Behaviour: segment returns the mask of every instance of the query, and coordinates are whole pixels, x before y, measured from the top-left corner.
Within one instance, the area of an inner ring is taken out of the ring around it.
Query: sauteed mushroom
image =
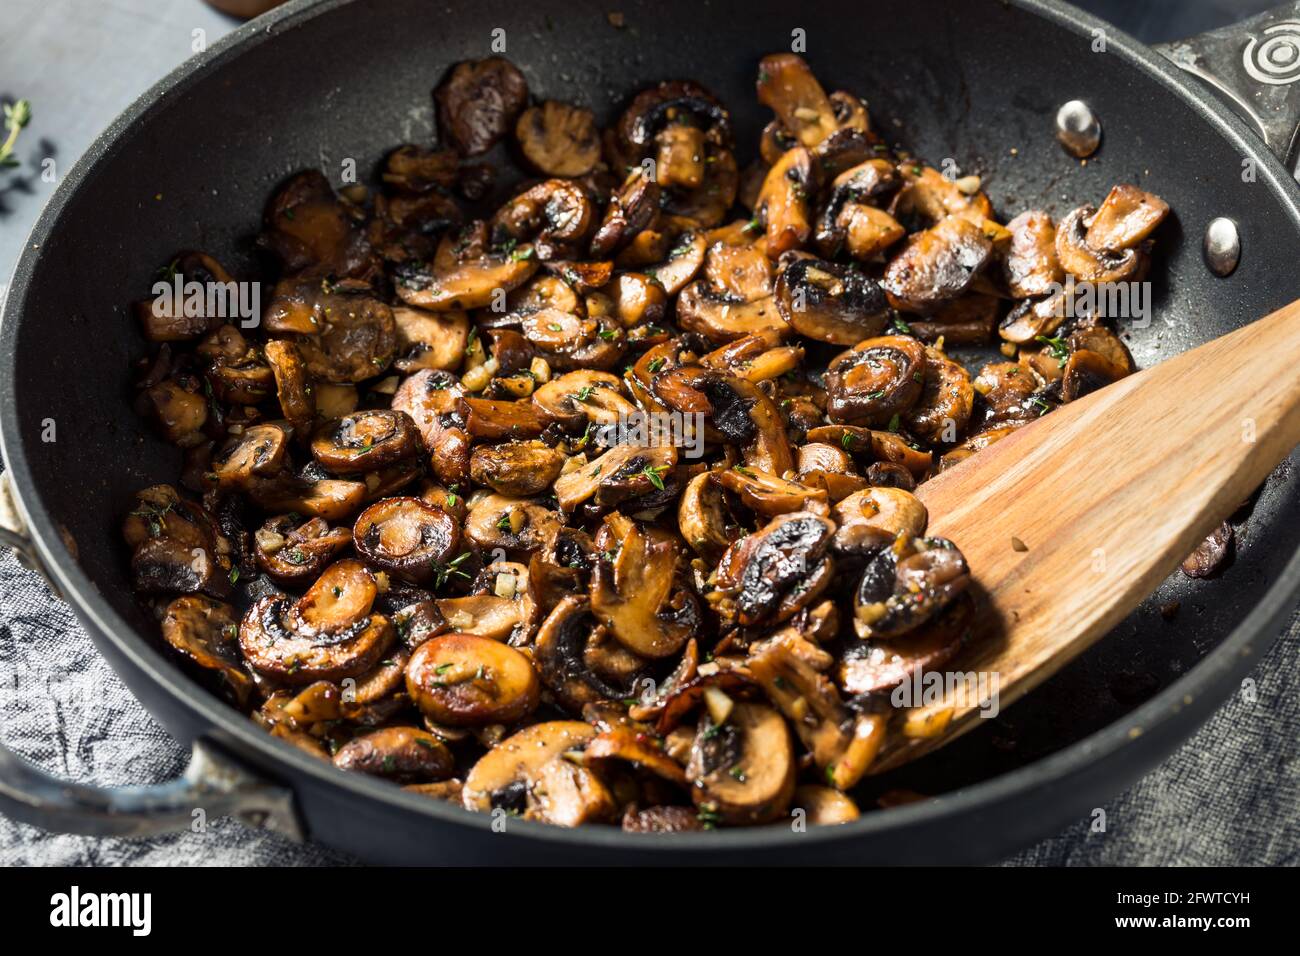
[[[521,150],[529,163],[545,175],[560,177],[581,177],[590,172],[599,160],[601,145],[594,115],[590,110],[549,100],[525,110],[520,116],[515,131]]]
[[[519,651],[502,643],[473,635],[452,633],[438,636],[424,642],[414,651],[406,670],[407,692],[423,713],[435,722],[452,726],[470,726],[497,723],[509,724],[522,719],[536,707],[539,701],[540,685],[529,659]]]
[[[443,742],[434,735],[414,727],[391,727],[374,731],[357,738],[344,745],[333,758],[334,764],[340,768],[383,777],[402,783],[416,783],[442,780],[451,775],[454,768],[454,758]]]
[[[863,341],[831,362],[826,374],[827,414],[833,421],[874,425],[888,425],[894,417],[908,411],[919,399],[924,389],[927,360],[924,347],[914,339],[904,336],[886,336]]]
[[[371,472],[413,455],[420,439],[412,421],[403,411],[373,410],[353,413],[321,425],[311,443],[311,451],[316,460],[331,472],[344,475]]]
[[[784,719],[777,711],[759,704],[739,702],[733,706],[725,723],[717,724],[706,714],[701,718],[687,768],[687,776],[692,785],[692,797],[702,812],[724,823],[745,824],[768,822],[784,814],[793,795],[795,783],[795,764],[792,741]]]
[[[201,668],[215,672],[236,701],[242,705],[252,692],[252,680],[241,666],[237,643],[238,624],[230,605],[201,595],[193,594],[176,598],[168,604],[161,624],[163,638],[172,647]]]
[[[563,455],[539,441],[517,441],[491,446],[479,446],[473,451],[470,461],[470,474],[472,479],[479,484],[488,486],[500,494],[517,497],[527,497],[540,494],[550,487],[560,473],[566,460]]]
[[[944,539],[929,539],[902,535],[891,546],[880,551],[868,564],[856,593],[854,626],[860,638],[896,638],[926,623],[965,590],[970,581],[965,559],[952,543]]]
[[[463,156],[474,156],[486,152],[509,131],[526,104],[528,95],[527,83],[521,72],[505,58],[489,57],[478,61],[468,61],[457,64],[434,92],[440,131]]]
[[[891,312],[886,293],[878,281],[847,267],[815,259],[798,258],[783,262],[775,288],[775,297],[782,316],[800,334],[836,345],[852,346],[881,334],[889,323]]]
[[[369,565],[380,568],[413,583],[426,583],[456,553],[459,543],[459,530],[452,516],[418,498],[406,497],[394,497],[381,499],[361,513],[353,527],[353,545]]]
[[[927,230],[911,237],[900,252],[891,260],[884,277],[884,285],[898,309],[923,314],[931,312],[944,302],[955,298],[966,290],[991,257],[993,245],[980,226],[960,216],[949,216]]]
[[[259,568],[278,584],[285,587],[298,587],[315,580],[333,558],[351,543],[352,537],[348,528],[331,529],[326,521],[317,517],[301,521],[298,515],[289,514],[269,518],[253,536],[254,557]]]

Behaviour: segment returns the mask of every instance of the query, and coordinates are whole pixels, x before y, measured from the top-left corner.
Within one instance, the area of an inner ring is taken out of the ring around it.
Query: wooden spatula
[[[1042,683],[1122,620],[1300,443],[1300,305],[1299,301],[1258,322],[1122,380],[1050,413],[921,486],[917,492],[932,516],[927,533],[952,539],[967,557],[980,605],[977,632],[969,647],[943,670],[998,674],[1000,709]],[[978,725],[979,703],[962,695],[924,708],[939,725],[950,707],[952,718],[937,736],[914,738],[897,735],[885,743],[872,772],[889,769],[935,749]]]

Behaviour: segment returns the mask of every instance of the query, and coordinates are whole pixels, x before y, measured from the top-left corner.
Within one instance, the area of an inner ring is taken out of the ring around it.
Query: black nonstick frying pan
[[[14,276],[0,332],[0,417],[8,488],[26,529],[4,531],[4,541],[46,572],[130,688],[178,739],[195,743],[196,758],[185,778],[163,787],[111,792],[62,784],[0,748],[0,811],[47,827],[85,833],[145,834],[189,824],[194,806],[315,839],[379,862],[890,862],[983,861],[1004,855],[1086,814],[1184,740],[1239,683],[1280,632],[1300,590],[1300,455],[1282,464],[1238,526],[1242,540],[1233,566],[1219,579],[1193,582],[1176,575],[1109,637],[1012,710],[923,762],[868,784],[864,806],[875,792],[904,786],[937,799],[867,814],[853,825],[796,832],[785,826],[648,838],[598,826],[571,831],[511,820],[504,834],[491,831],[491,820],[360,775],[344,774],[271,737],[197,685],[157,646],[156,627],[131,598],[118,528],[135,490],[177,475],[177,451],[154,438],[130,408],[126,370],[144,348],[125,307],[179,247],[210,251],[237,274],[255,275],[253,238],[269,190],[291,171],[318,166],[337,181],[344,159],[370,171],[393,144],[432,139],[430,89],[453,61],[489,55],[494,37],[527,76],[533,95],[584,103],[608,120],[630,93],[663,78],[696,78],[733,108],[739,144],[756,144],[764,116],[752,89],[757,60],[803,37],[809,62],[828,89],[849,88],[868,99],[876,127],[937,165],[946,158],[981,174],[1000,213],[1040,206],[1059,216],[1120,182],[1135,182],[1167,199],[1175,212],[1159,242],[1153,324],[1126,333],[1141,366],[1227,332],[1300,297],[1300,191],[1289,173],[1300,93],[1300,4],[1172,50],[1179,62],[1219,88],[1217,93],[1143,45],[1055,0],[921,0],[806,4],[582,0],[559,3],[298,0],[240,29],[163,80],[111,126],[64,181],[35,228]],[[1089,103],[1104,125],[1103,148],[1085,165],[1068,157],[1052,137],[1058,106],[1077,98]],[[1221,216],[1236,224],[1241,262],[1226,279],[1211,273],[1202,256],[1207,226]],[[1167,621],[1158,608],[1175,600],[1181,609]],[[71,556],[60,529],[76,541],[79,557]]]

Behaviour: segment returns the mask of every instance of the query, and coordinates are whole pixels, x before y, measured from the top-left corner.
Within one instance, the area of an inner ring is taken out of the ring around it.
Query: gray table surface
[[[1098,833],[1090,816],[1006,862],[1015,864],[1296,865],[1300,860],[1300,631],[1299,620],[1259,664],[1249,693],[1238,694],[1170,758],[1131,789],[1105,804],[1106,828]],[[113,116],[188,55],[197,29],[212,43],[236,23],[195,0],[3,0],[4,28],[0,36],[0,100],[30,99],[35,115],[19,144],[20,171],[0,171],[0,282],[7,278],[25,237],[55,185],[40,178],[41,162],[53,157],[56,177],[66,171]],[[69,610],[9,555],[0,556],[0,735],[12,748],[67,779],[109,785],[158,782],[173,777],[184,765],[185,753],[133,698],[103,661]],[[224,820],[201,832],[145,841],[103,840],[50,834],[0,818],[0,864],[321,864],[350,862],[346,857],[316,845],[297,846]],[[1087,0],[1081,4],[1151,43],[1197,32],[1272,6],[1267,0]]]

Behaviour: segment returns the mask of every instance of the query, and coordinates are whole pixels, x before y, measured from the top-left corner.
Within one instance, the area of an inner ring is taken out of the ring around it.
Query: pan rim
[[[186,61],[145,92],[106,128],[64,177],[29,233],[11,280],[0,326],[0,452],[13,479],[14,495],[41,559],[91,635],[107,641],[145,677],[209,727],[202,735],[219,732],[270,761],[311,777],[314,783],[465,829],[490,830],[490,819],[362,775],[346,774],[261,731],[247,718],[201,688],[120,616],[63,547],[56,525],[34,486],[18,423],[15,380],[17,328],[41,248],[81,190],[93,185],[103,158],[120,148],[167,94],[210,75],[258,44],[356,0],[291,0],[287,4],[235,29],[202,54]],[[1094,733],[1030,764],[924,802],[866,814],[852,824],[795,834],[777,826],[660,836],[650,841],[614,828],[591,827],[569,830],[523,821],[511,825],[512,836],[559,846],[576,844],[653,855],[768,849],[860,840],[879,833],[920,829],[947,820],[976,815],[1030,790],[1064,783],[1073,776],[1138,753],[1158,739],[1168,750],[1191,734],[1173,726],[1174,716],[1196,717],[1198,727],[1226,698],[1200,693],[1232,675],[1243,676],[1276,639],[1300,592],[1300,550],[1296,551],[1260,601],[1205,657],[1152,699]],[[987,0],[1019,9],[1083,36],[1105,28],[1111,52],[1133,68],[1170,89],[1221,136],[1258,162],[1258,173],[1280,198],[1300,231],[1300,187],[1242,120],[1163,57],[1122,31],[1059,0]]]

